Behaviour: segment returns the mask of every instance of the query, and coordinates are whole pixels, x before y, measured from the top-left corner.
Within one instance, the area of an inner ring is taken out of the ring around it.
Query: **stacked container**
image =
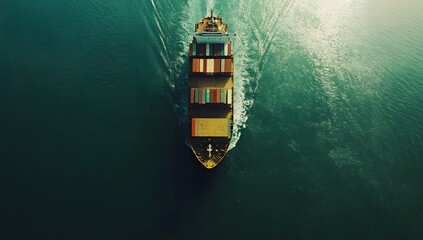
[[[193,104],[210,104],[208,103],[217,104],[232,104],[232,89],[218,88],[191,88],[190,93],[190,103]]]
[[[209,75],[220,74],[231,74],[232,72],[232,66],[233,60],[231,59],[221,59],[193,58],[192,61],[192,73],[201,73]]]

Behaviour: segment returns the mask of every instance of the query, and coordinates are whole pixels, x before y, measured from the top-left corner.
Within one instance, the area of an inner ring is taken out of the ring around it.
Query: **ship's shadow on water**
[[[158,220],[149,231],[154,231],[153,234],[164,235],[170,237],[181,229],[184,229],[188,223],[186,222],[187,216],[195,216],[199,204],[212,187],[216,176],[216,170],[207,170],[196,158],[190,148],[188,136],[188,113],[187,109],[188,99],[188,59],[187,57],[182,65],[182,70],[176,79],[173,81],[175,84],[171,94],[172,103],[174,104],[174,109],[176,116],[174,129],[177,129],[173,141],[174,145],[173,150],[174,151],[167,164],[164,172],[167,182],[161,182],[162,189],[157,191],[164,191],[159,195],[163,194],[169,198],[162,202],[163,206],[156,206],[161,208]],[[191,218],[195,222],[195,218]]]
[[[204,197],[206,197],[213,187],[216,174],[218,169],[210,170],[206,169],[195,157],[190,148],[183,141],[186,135],[182,130],[180,133],[176,135],[174,141],[176,148],[175,153],[172,160],[172,164],[167,173],[169,181],[168,188],[170,198],[167,203],[166,210],[162,212],[162,215],[157,226],[159,233],[169,237],[176,233],[180,232],[181,229],[186,229],[187,225],[192,225],[196,222],[197,210],[199,205],[203,202]]]

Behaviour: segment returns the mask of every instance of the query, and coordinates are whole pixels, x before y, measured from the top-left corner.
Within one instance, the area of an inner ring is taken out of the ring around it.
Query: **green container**
[[[210,89],[206,89],[206,103],[210,103]]]
[[[199,101],[198,96],[199,92],[198,94],[198,89],[197,88],[193,91],[195,92],[195,96],[194,99],[195,97],[194,102],[197,103],[198,103],[198,99]]]

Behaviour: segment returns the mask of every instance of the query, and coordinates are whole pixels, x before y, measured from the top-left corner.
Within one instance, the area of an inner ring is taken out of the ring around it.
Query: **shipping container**
[[[210,44],[208,43],[206,43],[206,56],[210,56]]]
[[[192,56],[197,56],[197,48],[198,44],[194,43],[191,43],[189,49],[189,55]]]
[[[196,119],[194,118],[191,119],[192,124],[191,125],[191,135],[193,136],[197,136],[196,133]]]
[[[208,103],[212,103],[213,99],[212,97],[214,97],[212,95],[213,89],[208,90],[210,91],[210,102]]]
[[[197,103],[198,103],[199,100],[198,95],[199,94],[198,91],[199,93],[198,89],[195,89],[195,99],[194,99],[196,104]]]
[[[222,44],[213,44],[213,56],[220,56],[224,54],[221,54],[221,51],[222,47],[221,49]]]
[[[199,72],[204,72],[204,59],[199,59]]]
[[[206,89],[206,103],[210,103],[210,89]]]
[[[202,101],[203,97],[203,93],[202,89],[199,89],[199,98],[198,103],[201,104],[203,103],[203,99]]]
[[[217,95],[218,89],[214,89],[214,103],[218,103],[218,93]]]
[[[226,59],[225,62],[225,72],[227,73],[231,73],[232,71],[232,59]]]
[[[227,104],[230,104],[228,105],[232,104],[232,89],[228,89],[227,92],[228,90],[227,99]]]
[[[204,89],[202,89],[202,95],[203,93],[202,98],[202,103],[205,104],[206,102],[206,90]]]
[[[217,96],[216,101],[216,103],[220,103],[221,101],[221,89],[216,89]]]
[[[214,59],[214,72],[216,73],[220,73],[221,71],[221,59]]]
[[[192,122],[191,127],[191,135],[194,137],[227,137],[231,135],[231,119],[223,118],[192,118],[191,121]]]
[[[219,98],[218,94],[219,96],[218,92],[220,92],[220,89],[214,89],[215,93],[214,92],[215,96],[214,103],[219,103],[218,96]]]
[[[229,55],[228,52],[228,43],[225,43],[224,48],[224,56],[228,56]]]
[[[190,93],[191,91],[190,98],[190,103],[194,103],[194,93],[195,89],[193,88],[191,88],[191,89]]]
[[[192,64],[192,72],[196,73],[199,72],[200,72],[200,59],[198,59],[194,58]]]
[[[206,44],[197,44],[196,49],[196,56],[206,56]]]
[[[207,68],[206,72],[209,73],[213,73],[214,71],[214,61],[215,63],[214,59],[205,59],[207,62]]]

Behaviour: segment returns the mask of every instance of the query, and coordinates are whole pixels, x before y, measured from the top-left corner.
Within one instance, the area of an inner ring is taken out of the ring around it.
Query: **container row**
[[[190,93],[190,103],[194,104],[222,103],[220,104],[232,104],[232,89],[218,88],[209,89],[201,88],[191,88]]]
[[[225,74],[232,73],[232,66],[233,60],[231,59],[209,59],[197,58],[193,58],[192,61],[192,73],[205,73],[211,75],[216,74],[227,73]]]
[[[190,44],[189,53],[190,56],[231,56],[232,54],[232,49],[231,42],[229,42],[224,44],[218,43],[192,43]]]

